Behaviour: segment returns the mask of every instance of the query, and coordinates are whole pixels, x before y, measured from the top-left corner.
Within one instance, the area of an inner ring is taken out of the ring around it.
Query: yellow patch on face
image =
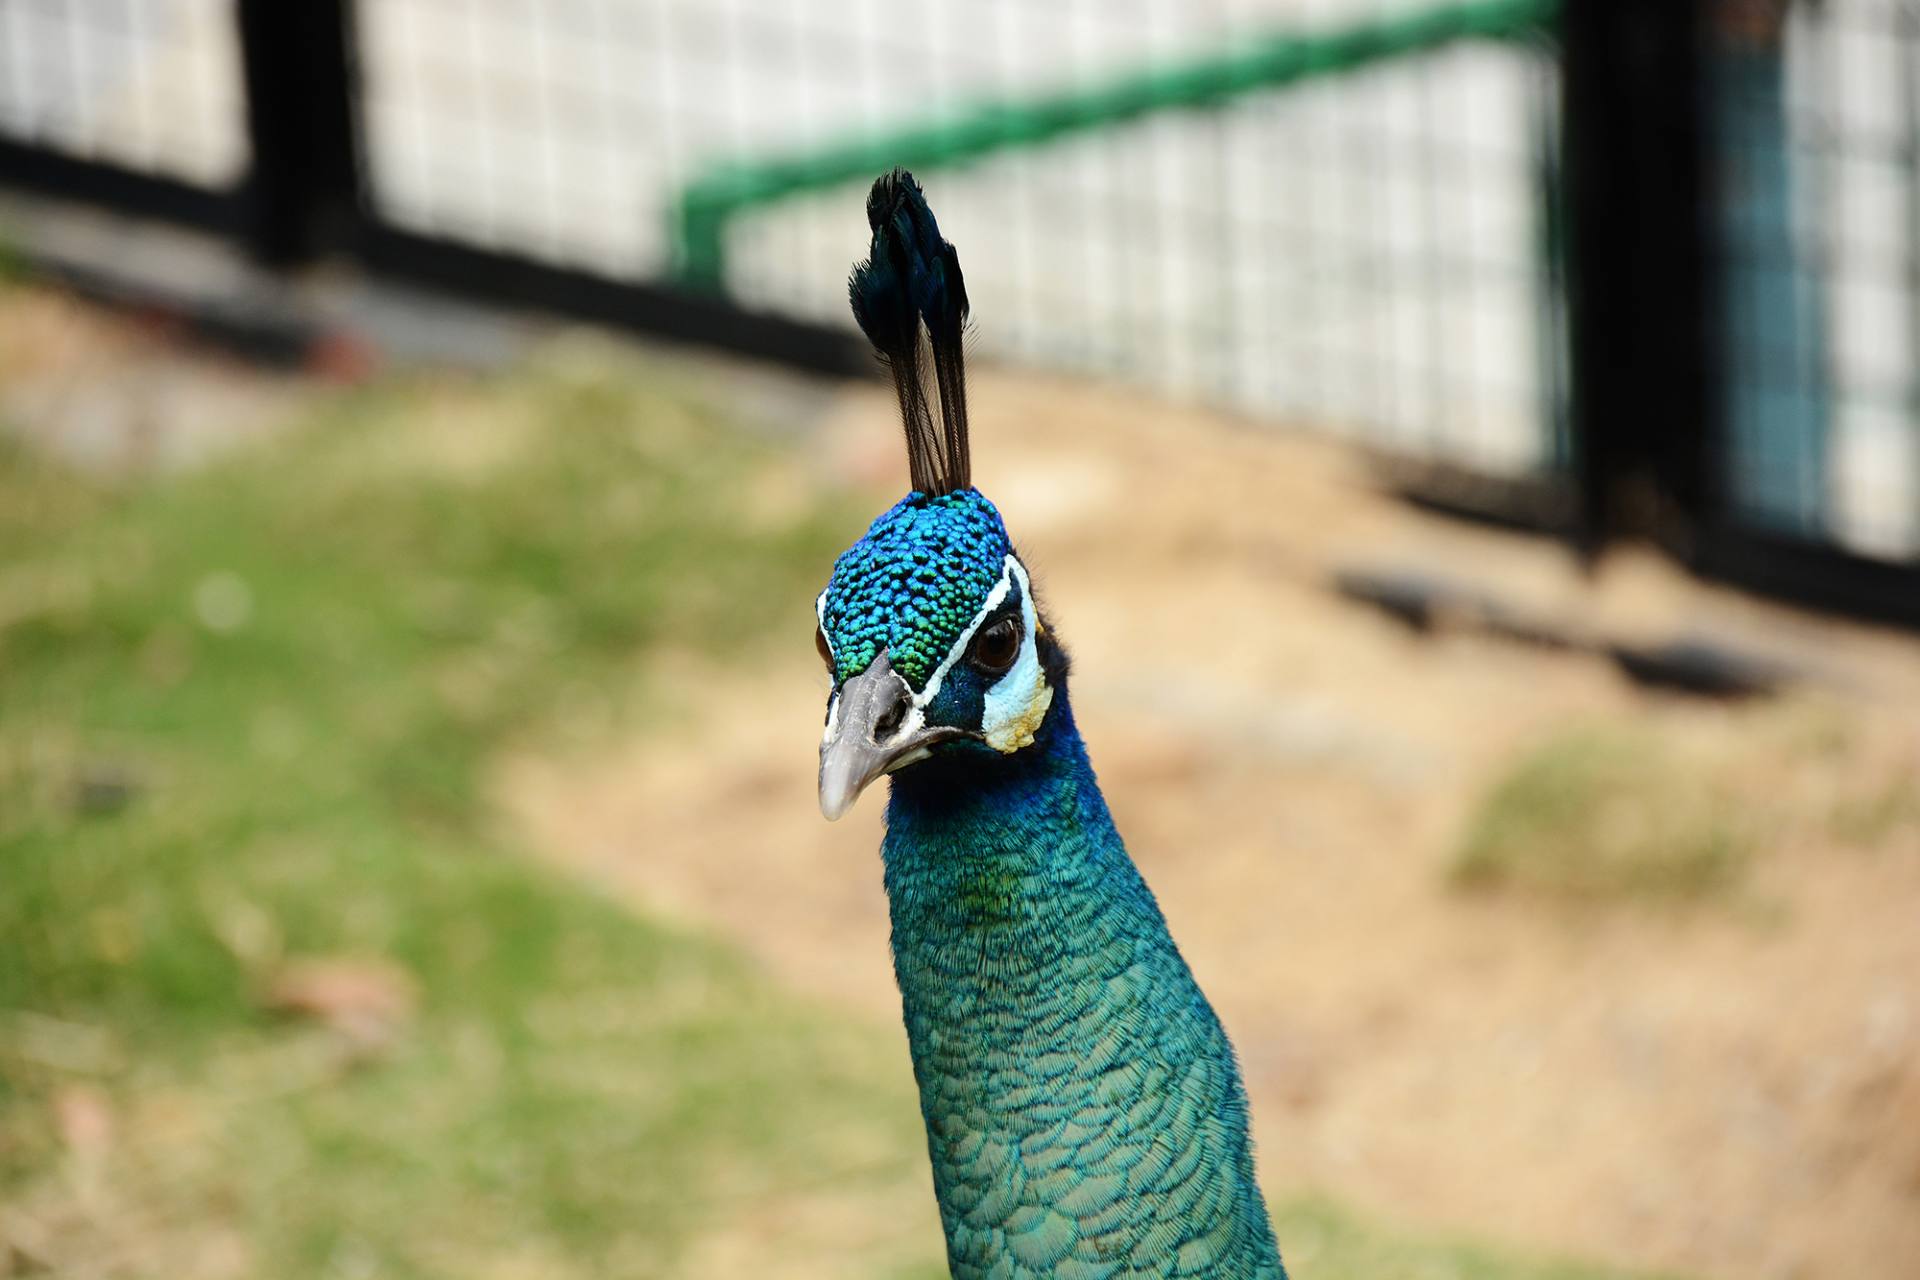
[[[996,727],[987,736],[987,743],[1002,754],[1009,754],[1031,745],[1051,705],[1052,693],[1050,685],[1042,678],[1036,682],[1033,696],[1022,711]]]

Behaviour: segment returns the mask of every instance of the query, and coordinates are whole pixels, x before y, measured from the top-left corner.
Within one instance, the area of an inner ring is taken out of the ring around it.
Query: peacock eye
[[[1015,618],[1006,617],[984,628],[975,636],[968,658],[976,668],[988,674],[1002,674],[1012,666],[1019,653],[1022,638],[1020,625]]]
[[[833,657],[829,643],[822,628],[817,627],[815,637],[817,650],[823,662],[831,672],[833,665]]]

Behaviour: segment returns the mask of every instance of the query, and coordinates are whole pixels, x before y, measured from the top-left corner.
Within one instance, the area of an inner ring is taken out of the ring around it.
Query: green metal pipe
[[[1511,40],[1550,30],[1559,15],[1559,0],[1469,0],[1459,3],[1317,33],[1276,33],[1213,55],[1123,73],[1090,85],[1023,98],[991,100],[894,130],[865,134],[792,154],[719,163],[684,186],[669,211],[675,275],[682,284],[717,291],[724,285],[726,223],[742,211],[793,195],[869,178],[898,164],[919,170],[949,166],[1002,150],[1039,145],[1070,134],[1108,127],[1164,111],[1216,108],[1249,93],[1354,70],[1468,39]]]

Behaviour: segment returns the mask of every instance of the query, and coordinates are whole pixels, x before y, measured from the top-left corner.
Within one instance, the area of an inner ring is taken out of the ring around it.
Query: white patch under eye
[[[1023,625],[1021,649],[1012,667],[985,693],[981,729],[988,744],[1004,754],[1030,745],[1051,703],[1052,693],[1037,655],[1037,616],[1028,578],[1023,566],[1009,556],[1009,570],[1017,577],[1021,592],[1020,606]]]

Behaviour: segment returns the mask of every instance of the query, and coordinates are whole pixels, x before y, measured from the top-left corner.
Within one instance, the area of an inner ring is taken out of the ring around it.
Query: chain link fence
[[[1650,383],[1588,422],[1571,405],[1592,385],[1633,371],[1602,368],[1571,338],[1581,228],[1642,212],[1569,206],[1567,86],[1551,0],[0,0],[0,176],[139,210],[147,193],[173,194],[162,213],[235,229],[275,259],[345,254],[378,270],[840,368],[859,362],[843,292],[847,266],[865,249],[861,200],[887,144],[918,129],[919,168],[950,237],[962,246],[984,355],[1045,370],[1093,373],[1256,420],[1332,431],[1384,452],[1465,476],[1580,492],[1591,471],[1581,444],[1631,427],[1664,389]],[[1690,31],[1675,136],[1698,137],[1703,180],[1694,205],[1664,203],[1656,182],[1632,191],[1671,252],[1664,262],[1699,261],[1700,297],[1635,283],[1638,312],[1602,320],[1620,334],[1680,305],[1701,339],[1698,365],[1712,384],[1697,420],[1670,428],[1699,440],[1709,502],[1673,489],[1705,532],[1784,541],[1905,570],[1920,561],[1920,0],[1565,0],[1567,32]],[[749,195],[708,228],[713,243],[691,274],[685,236],[695,197],[731,184]],[[304,105],[307,66],[333,59],[339,102]],[[961,147],[996,119],[1013,133]],[[290,227],[329,195],[341,209]],[[1608,71],[1632,94],[1630,59]]]
[[[1545,228],[1556,66],[1544,44],[1461,44],[1200,112],[1169,113],[923,175],[968,268],[980,351],[1014,362],[1111,376],[1268,418],[1344,431],[1371,443],[1504,473],[1549,469],[1560,459],[1555,306]],[[384,0],[360,8],[369,191],[378,215],[410,229],[628,278],[656,278],[669,268],[671,205],[685,186],[717,166],[807,151],[892,125],[964,113],[973,104],[1096,86],[1117,73],[1248,42],[1285,23],[1325,27],[1408,12],[1410,5],[1154,0],[987,0],[961,7],[935,0],[820,6],[780,0],[612,0],[563,6]],[[861,181],[755,209],[729,229],[726,291],[746,306],[845,327],[844,276],[865,248]]]
[[[239,182],[249,160],[238,43],[229,0],[0,0],[0,136],[79,158],[103,161],[213,189]]]
[[[1736,517],[1782,535],[1839,541],[1868,554],[1905,558],[1920,555],[1920,4],[1882,0],[1828,0],[1819,4],[1727,4],[1720,9],[1709,39],[1719,320],[1730,502]]]

